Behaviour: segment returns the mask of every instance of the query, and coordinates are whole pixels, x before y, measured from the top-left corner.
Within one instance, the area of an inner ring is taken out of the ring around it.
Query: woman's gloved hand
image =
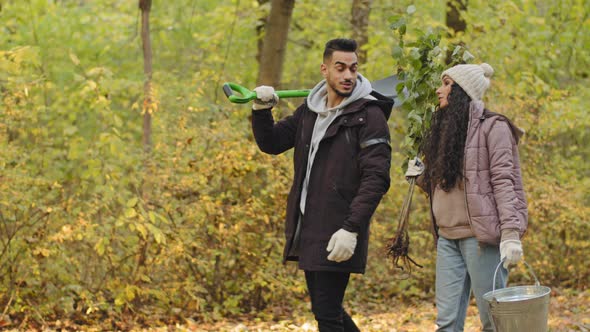
[[[500,247],[501,259],[504,260],[504,268],[508,268],[508,266],[512,264],[516,264],[522,259],[523,251],[521,241],[517,240],[507,240],[500,243]]]
[[[425,167],[421,160],[417,157],[414,158],[408,161],[408,165],[407,170],[405,174],[406,177],[415,177],[421,175],[424,171]]]

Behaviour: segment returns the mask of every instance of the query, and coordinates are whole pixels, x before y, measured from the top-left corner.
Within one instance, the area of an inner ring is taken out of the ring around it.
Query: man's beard
[[[350,97],[352,95],[352,91],[350,92],[345,93],[340,91],[336,89],[335,90],[336,94],[342,97]]]
[[[356,86],[356,82],[355,84],[354,82],[352,88],[350,92],[343,92],[338,89],[334,85],[330,84],[329,84],[334,91],[338,96],[345,97],[350,97]]]

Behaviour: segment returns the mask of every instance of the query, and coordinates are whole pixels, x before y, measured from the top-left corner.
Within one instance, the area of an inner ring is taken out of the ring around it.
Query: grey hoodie
[[[371,83],[358,72],[357,81],[351,95],[343,100],[338,106],[331,108],[327,108],[327,83],[324,79],[314,87],[307,98],[307,104],[310,110],[318,114],[314,127],[310,144],[309,157],[307,166],[306,175],[304,179],[300,202],[300,210],[304,215],[307,193],[308,182],[314,159],[320,142],[329,126],[342,112],[345,107],[353,102],[363,98],[376,99],[370,95],[372,88]]]

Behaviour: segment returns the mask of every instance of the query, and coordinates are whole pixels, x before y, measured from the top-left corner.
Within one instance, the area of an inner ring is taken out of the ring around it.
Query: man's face
[[[351,95],[357,81],[357,74],[358,60],[357,55],[353,52],[335,51],[330,58],[325,61],[321,66],[321,71],[328,85],[328,89],[331,90],[341,97],[347,97]]]

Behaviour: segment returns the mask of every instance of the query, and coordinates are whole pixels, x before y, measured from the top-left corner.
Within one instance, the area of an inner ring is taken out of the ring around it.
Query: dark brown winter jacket
[[[294,147],[294,177],[287,204],[285,231],[286,241],[283,260],[298,260],[300,269],[314,271],[336,271],[356,273],[364,273],[367,259],[370,220],[378,204],[390,185],[389,173],[391,160],[390,136],[387,121],[392,109],[393,101],[374,92],[372,94],[377,100],[364,98],[347,105],[340,115],[331,123],[320,143],[311,171],[306,202],[305,216],[301,219],[299,257],[288,255],[292,246],[297,222],[300,216],[299,201],[309,155],[309,146],[317,113],[312,112],[304,102],[293,114],[275,123],[270,110],[252,111],[252,127],[257,144],[262,151],[271,154],[279,154]],[[356,249],[351,259],[340,263],[327,260],[328,253],[326,249],[332,234],[341,228],[358,233]]]

